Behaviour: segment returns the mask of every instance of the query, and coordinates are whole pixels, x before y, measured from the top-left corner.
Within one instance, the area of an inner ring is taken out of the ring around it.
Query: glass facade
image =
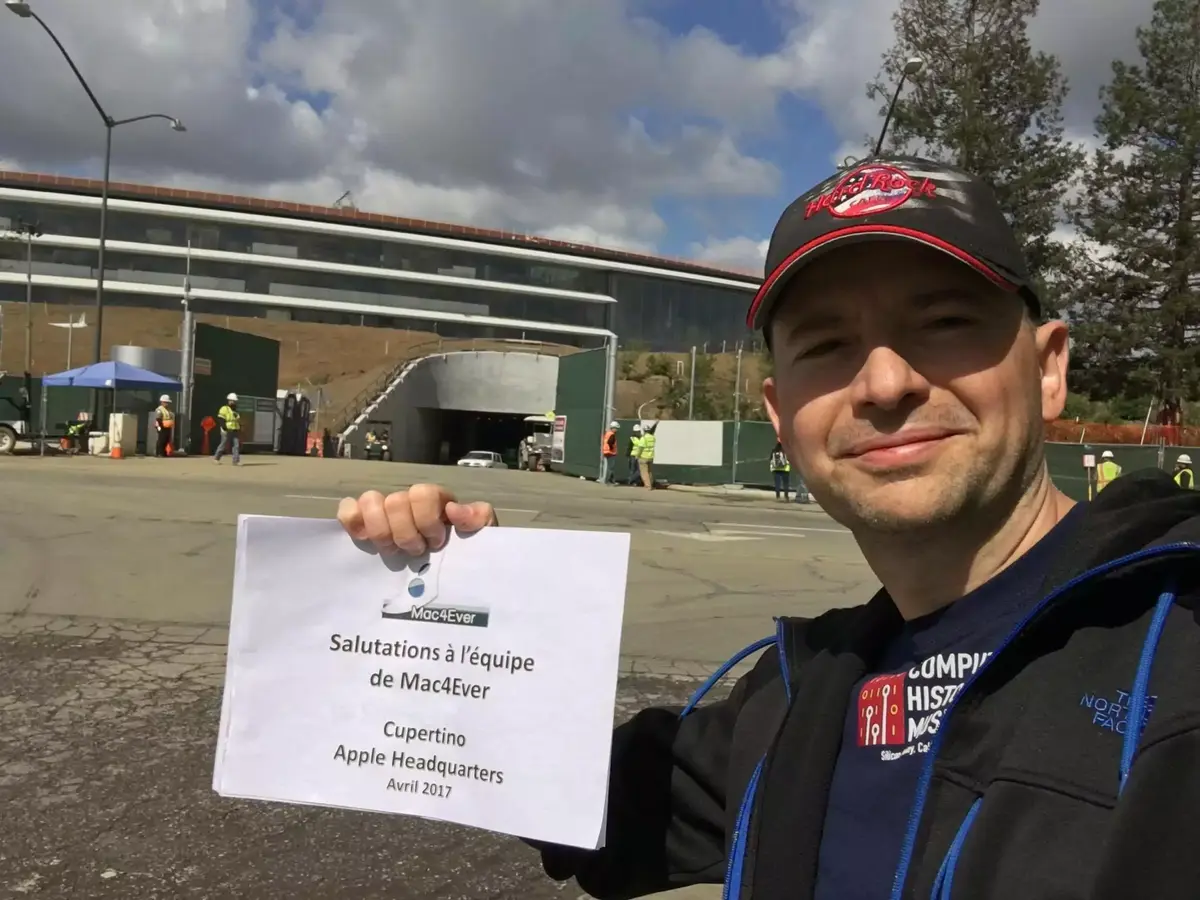
[[[195,221],[146,213],[109,209],[109,240],[169,246],[233,252],[289,260],[336,263],[616,296],[615,304],[410,281],[263,265],[192,259],[191,284],[198,289],[490,316],[615,330],[624,348],[657,351],[682,351],[707,344],[710,349],[750,338],[742,322],[751,292],[669,279],[586,268],[364,238],[325,235],[269,227]],[[44,235],[95,238],[98,232],[98,211],[44,203],[31,204],[0,198],[0,231],[20,221],[37,222]],[[111,246],[106,253],[106,281],[182,286],[186,264],[184,257],[117,252]],[[479,326],[293,308],[291,319],[405,328],[483,336]],[[34,244],[34,274],[92,279],[97,265],[96,251]],[[196,309],[228,315],[266,316],[266,307],[233,301],[197,300]],[[0,271],[25,272],[25,248],[20,241],[0,241]],[[125,294],[109,290],[110,303],[132,306],[175,306],[176,298]],[[23,286],[0,284],[0,299],[23,299]],[[542,339],[564,342],[565,336],[550,333]],[[37,301],[55,302],[67,296],[41,297]]]

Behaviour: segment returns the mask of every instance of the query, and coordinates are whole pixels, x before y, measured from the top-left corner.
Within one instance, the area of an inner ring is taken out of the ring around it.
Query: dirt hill
[[[414,346],[438,339],[434,333],[369,327],[274,321],[267,319],[198,315],[197,321],[267,337],[280,342],[279,388],[302,390],[312,399],[320,386],[324,410],[337,411],[406,357]],[[94,337],[92,307],[69,308],[33,304],[32,374],[39,375],[68,369],[68,329],[50,325],[86,314],[89,327],[74,329],[70,366],[89,363]],[[105,309],[103,352],[105,359],[114,344],[179,350],[183,312],[113,306]],[[0,371],[19,372],[24,370],[26,311],[23,303],[1,303],[3,336],[0,346]],[[482,340],[444,340],[443,349],[513,349],[510,343]],[[575,348],[539,344],[538,350],[547,353],[573,352]]]

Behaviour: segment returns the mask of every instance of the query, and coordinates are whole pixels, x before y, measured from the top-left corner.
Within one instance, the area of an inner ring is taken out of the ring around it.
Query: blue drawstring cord
[[[1134,682],[1130,692],[1130,706],[1127,714],[1120,766],[1120,783],[1118,793],[1124,790],[1147,719],[1147,707],[1149,700],[1149,683],[1154,660],[1166,621],[1176,598],[1174,584],[1170,584],[1159,596],[1143,646]]]
[[[1167,619],[1176,598],[1174,585],[1170,584],[1158,597],[1151,622],[1144,640],[1133,685],[1130,691],[1130,704],[1127,716],[1121,756],[1119,793],[1124,789],[1146,723],[1149,698],[1149,683],[1154,660]],[[938,871],[931,894],[931,900],[952,900],[951,893],[954,875],[963,843],[984,799],[980,797],[975,800],[963,821]]]
[[[707,693],[736,665],[748,656],[772,644],[777,642],[777,635],[772,635],[760,639],[737,653],[723,664],[698,688],[680,714],[680,718],[686,717],[700,702]]]
[[[931,900],[951,900],[954,875],[963,844],[982,804],[982,797],[978,797],[972,804],[958,830],[937,875],[931,894]]]

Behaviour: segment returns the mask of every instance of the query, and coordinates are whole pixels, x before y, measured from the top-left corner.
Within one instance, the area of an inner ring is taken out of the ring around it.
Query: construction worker
[[[638,459],[639,470],[643,485],[647,490],[652,490],[654,485],[653,474],[653,464],[655,456],[656,431],[657,423],[652,423],[645,427],[643,436],[640,443],[640,451]]]
[[[599,482],[607,484],[615,484],[615,459],[618,451],[617,436],[620,426],[617,421],[612,421],[602,438],[602,461]]]
[[[175,418],[171,405],[171,398],[165,394],[160,396],[159,405],[155,412],[155,425],[157,432],[157,440],[154,457],[165,457],[171,455],[171,450]]]
[[[781,499],[785,502],[789,500],[791,466],[781,443],[778,440],[770,456],[770,464],[773,475],[775,493],[777,501]]]
[[[640,482],[640,470],[638,461],[641,454],[641,449],[643,429],[640,423],[633,426],[627,450],[628,461],[627,485],[632,486]]]
[[[1122,468],[1115,462],[1113,451],[1105,450],[1101,455],[1101,461],[1097,469],[1097,484],[1096,488],[1097,494],[1113,481],[1122,474]]]
[[[226,400],[226,404],[221,407],[217,417],[220,423],[221,439],[213,459],[218,465],[227,448],[231,450],[234,465],[240,465],[240,415],[237,409],[238,397],[236,393],[228,393]]]
[[[1192,460],[1189,454],[1184,453],[1178,456],[1176,462],[1173,476],[1174,480],[1180,487],[1191,490],[1196,490],[1196,485],[1194,473],[1192,469]]]

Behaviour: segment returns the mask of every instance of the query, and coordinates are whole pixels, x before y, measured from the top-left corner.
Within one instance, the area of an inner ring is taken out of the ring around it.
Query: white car
[[[457,461],[457,466],[502,469],[507,469],[507,465],[502,459],[499,453],[488,451],[473,451]]]

